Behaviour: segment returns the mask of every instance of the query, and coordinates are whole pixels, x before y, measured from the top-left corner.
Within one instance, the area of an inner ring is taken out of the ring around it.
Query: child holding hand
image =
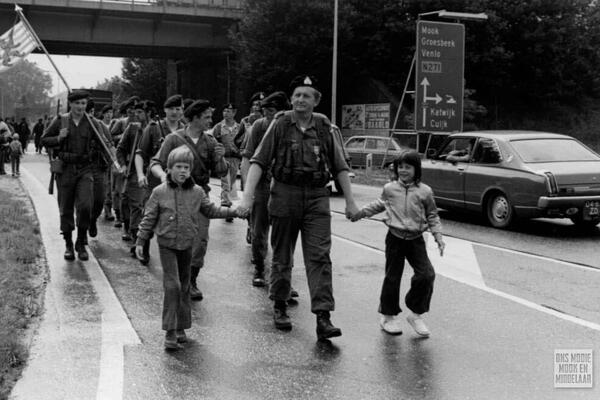
[[[423,232],[429,228],[437,243],[441,256],[445,247],[441,231],[441,225],[431,188],[421,182],[421,157],[416,151],[408,151],[401,154],[393,163],[393,180],[385,185],[381,198],[364,206],[350,219],[354,221],[386,211],[387,215],[385,222],[389,229],[386,239],[385,257],[386,255],[385,276],[381,292],[379,310],[382,315],[380,322],[381,328],[389,334],[402,334],[402,327],[397,316],[401,311],[399,304],[400,285],[406,258],[414,270],[410,289],[406,295],[405,302],[410,311],[407,320],[419,336],[428,337],[430,333],[422,318],[422,314],[428,312],[433,291],[435,272],[427,255]]]
[[[150,239],[152,231],[156,233],[163,273],[164,301],[163,300],[162,328],[166,333],[164,345],[166,350],[178,350],[187,340],[185,330],[191,327],[190,277],[191,273],[192,245],[193,241],[198,239],[202,214],[208,218],[223,218],[242,217],[236,209],[219,207],[211,203],[203,188],[195,184],[190,175],[194,157],[188,146],[183,145],[174,149],[168,156],[167,165],[167,181],[161,184],[154,189],[145,207],[144,215],[138,229],[136,247],[136,257],[143,259],[143,245]]]

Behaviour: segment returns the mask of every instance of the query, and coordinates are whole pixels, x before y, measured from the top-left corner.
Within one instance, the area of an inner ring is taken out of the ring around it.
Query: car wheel
[[[489,197],[486,207],[488,221],[494,228],[506,228],[510,226],[514,219],[514,212],[513,208],[505,194],[501,193],[496,193]]]
[[[585,229],[591,229],[593,228],[600,223],[600,220],[584,220],[579,217],[570,217],[571,220],[577,227]]]
[[[343,190],[341,184],[337,181],[339,180],[334,180],[335,189],[339,195],[343,195]]]

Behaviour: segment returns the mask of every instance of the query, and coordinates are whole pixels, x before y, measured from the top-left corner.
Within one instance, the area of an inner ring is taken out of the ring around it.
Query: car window
[[[368,138],[366,141],[366,148],[372,150],[376,149],[377,147],[377,139],[373,138]]]
[[[461,157],[466,159],[461,159],[461,161],[466,161],[472,150],[473,145],[476,139],[472,138],[454,138],[456,139],[451,139],[438,155],[438,159],[448,159],[448,157]]]
[[[363,149],[365,144],[365,138],[353,138],[346,144],[346,148],[350,150],[352,150]]]
[[[599,161],[600,157],[576,141],[571,139],[526,139],[522,140],[513,140],[511,143],[517,153],[525,163],[561,162],[574,161]]]
[[[385,151],[387,146],[390,141],[389,139],[378,139],[376,145],[377,145],[376,149],[379,150]]]
[[[407,135],[409,134],[406,134],[402,135],[395,135],[393,138],[396,143],[402,150],[411,149],[416,149],[417,145],[417,135],[413,134]],[[390,147],[391,151],[392,147]]]
[[[480,139],[475,148],[472,159],[473,163],[490,164],[496,164],[502,161],[502,157],[500,149],[498,145],[495,140],[486,138]]]

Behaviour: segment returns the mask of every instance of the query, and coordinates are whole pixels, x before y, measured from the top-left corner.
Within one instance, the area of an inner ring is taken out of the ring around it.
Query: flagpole
[[[47,57],[55,70],[65,85],[68,92],[70,92],[70,88],[66,80],[56,65],[45,47],[35,31],[32,27],[27,19],[23,13],[23,9],[15,3],[15,12],[18,14],[30,33],[34,38],[39,46],[44,52]]]

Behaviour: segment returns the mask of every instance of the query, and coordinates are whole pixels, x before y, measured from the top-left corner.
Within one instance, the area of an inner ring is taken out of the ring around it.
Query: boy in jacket
[[[150,239],[152,231],[156,234],[163,273],[164,297],[162,319],[162,329],[166,331],[164,346],[168,350],[178,350],[187,340],[185,330],[191,327],[190,279],[193,241],[198,239],[202,221],[206,221],[201,214],[206,218],[227,218],[239,216],[238,210],[216,206],[210,202],[209,197],[201,187],[195,184],[190,176],[194,157],[188,146],[182,145],[170,152],[167,162],[167,180],[154,189],[146,205],[144,215],[137,232],[136,255],[141,260],[144,256],[144,244]]]

